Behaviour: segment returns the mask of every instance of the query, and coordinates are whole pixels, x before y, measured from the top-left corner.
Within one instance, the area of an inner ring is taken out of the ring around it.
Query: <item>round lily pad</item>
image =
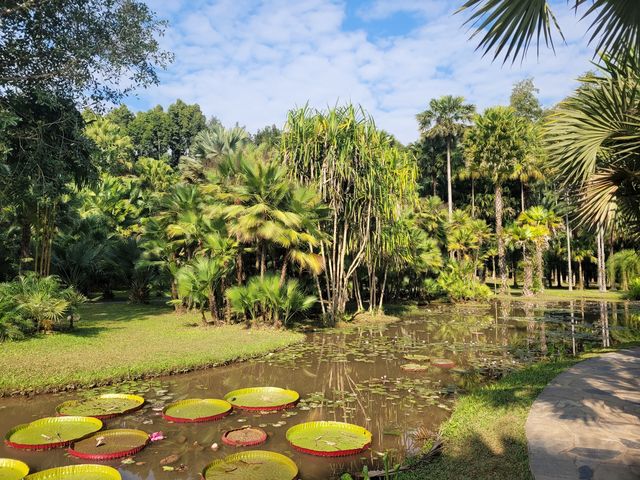
[[[101,395],[97,397],[84,400],[73,400],[65,402],[59,405],[56,410],[59,415],[88,416],[101,419],[106,419],[132,412],[142,407],[145,401],[143,397],[136,395],[111,393]]]
[[[149,435],[144,431],[132,429],[113,429],[99,432],[73,444],[68,450],[70,454],[76,457],[89,460],[110,460],[133,455],[141,451],[149,442]]]
[[[255,446],[264,443],[267,439],[267,434],[262,428],[248,426],[248,427],[241,428],[228,431],[223,434],[222,439],[223,443],[232,446]]]
[[[406,371],[416,372],[423,371],[427,370],[429,368],[425,365],[424,365],[413,363],[407,363],[409,364],[404,364],[400,366],[400,368]]]
[[[223,397],[235,407],[245,410],[260,411],[279,410],[289,408],[295,406],[298,402],[300,397],[297,391],[284,389],[276,387],[255,387],[253,388],[246,388],[232,391]]]
[[[431,359],[431,364],[435,366],[440,368],[447,369],[454,368],[456,363],[451,360],[441,358]]]
[[[35,473],[27,476],[25,480],[121,480],[122,478],[119,472],[112,467],[99,465],[74,465],[72,466],[67,466],[54,468]]]
[[[364,428],[356,425],[341,422],[327,421],[302,423],[289,429],[285,435],[292,447],[302,452],[320,456],[345,456],[359,453],[370,447],[373,434]]]
[[[217,460],[207,466],[204,470],[202,474],[205,480],[294,480],[298,474],[298,469],[295,463],[289,458],[281,454],[273,452],[255,450],[230,455],[221,460]]]
[[[17,460],[5,458],[0,458],[0,480],[22,480],[29,472],[29,467],[23,462]]]
[[[167,406],[163,412],[163,417],[167,420],[179,423],[203,422],[217,420],[229,414],[232,409],[232,405],[228,401],[217,399],[188,399],[175,402]]]
[[[404,359],[415,362],[429,361],[430,357],[426,355],[416,354],[408,354],[404,356]]]
[[[75,416],[67,416],[65,417],[51,417],[43,418],[27,424],[18,425],[9,431],[5,437],[5,443],[11,447],[32,450],[44,450],[68,445],[73,442],[81,439],[98,431],[102,428],[102,421],[93,417]]]

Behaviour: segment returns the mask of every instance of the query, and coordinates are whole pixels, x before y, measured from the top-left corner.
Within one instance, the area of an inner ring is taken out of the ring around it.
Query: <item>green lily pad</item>
[[[230,413],[232,409],[232,405],[228,401],[217,399],[186,399],[170,404],[163,412],[163,417],[168,420],[180,423],[195,422],[202,422],[220,419]]]
[[[404,356],[404,359],[411,361],[415,361],[419,362],[424,361],[429,361],[430,357],[426,355],[416,354],[408,354]]]
[[[144,448],[149,442],[149,435],[144,431],[132,429],[114,429],[99,432],[73,444],[68,450],[70,454],[76,457],[89,460],[110,460],[136,454]]]
[[[294,406],[299,400],[299,394],[293,390],[289,390],[276,387],[256,387],[252,388],[247,388],[231,391],[223,398],[235,407],[247,410],[278,410]]]
[[[5,458],[0,458],[0,480],[22,480],[29,472],[29,467],[23,462],[17,460]]]
[[[400,366],[400,368],[406,371],[416,372],[428,370],[428,366],[414,363],[407,363],[409,364],[404,364]]]
[[[17,448],[28,449],[45,449],[58,447],[67,445],[74,441],[81,439],[100,430],[103,424],[100,420],[92,417],[74,416],[67,416],[65,417],[49,417],[37,420],[33,422],[15,427],[8,432],[5,438],[5,442],[10,446]]]
[[[214,461],[204,469],[203,475],[206,480],[294,480],[298,474],[298,469],[295,463],[287,457],[281,454],[273,452],[255,450],[257,451],[248,451],[227,456],[223,459]]]
[[[122,478],[119,472],[115,469],[111,467],[99,465],[75,465],[53,468],[29,475],[24,480],[121,480]]]
[[[97,397],[84,400],[73,400],[65,402],[59,405],[56,410],[59,415],[86,416],[104,419],[131,412],[136,410],[143,406],[145,401],[143,397],[137,395],[108,393]]]
[[[329,421],[322,421],[318,422],[310,422],[297,425],[289,429],[286,434],[286,438],[293,447],[302,452],[322,456],[344,456],[359,453],[365,450],[370,446],[372,439],[372,433],[362,427],[348,423]]]

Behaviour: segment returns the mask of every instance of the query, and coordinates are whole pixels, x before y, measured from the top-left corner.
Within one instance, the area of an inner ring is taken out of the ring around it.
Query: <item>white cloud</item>
[[[141,102],[149,107],[159,103],[166,106],[177,99],[199,103],[207,115],[215,115],[226,124],[240,123],[253,131],[268,124],[282,125],[290,108],[308,103],[320,108],[348,101],[362,104],[374,117],[379,125],[394,134],[403,142],[413,141],[417,136],[415,114],[426,106],[430,98],[446,94],[461,94],[481,108],[508,101],[512,83],[528,76],[533,76],[545,102],[550,105],[569,93],[575,85],[574,78],[589,68],[590,49],[585,47],[584,25],[577,27],[573,14],[566,8],[558,15],[568,40],[567,45],[556,45],[557,56],[545,52],[538,61],[533,50],[525,63],[505,66],[481,56],[462,25],[464,16],[450,14],[459,2],[404,0],[393,2],[375,0],[367,10],[360,9],[358,14],[366,19],[383,20],[397,13],[416,15],[421,19],[418,27],[403,35],[379,38],[365,29],[348,31],[344,28],[347,6],[338,0],[263,1],[231,0],[188,2],[156,2],[151,5],[161,15],[170,19],[172,25],[162,43],[176,54],[176,62],[161,74],[161,84],[140,93]]]

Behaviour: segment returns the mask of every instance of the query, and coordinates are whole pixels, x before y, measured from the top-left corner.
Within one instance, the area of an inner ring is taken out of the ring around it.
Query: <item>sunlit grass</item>
[[[82,318],[74,331],[41,336],[23,341],[0,343],[0,395],[20,391],[39,391],[97,384],[152,375],[177,372],[239,360],[263,354],[303,340],[302,334],[282,330],[260,329],[247,330],[241,325],[201,327],[198,314],[176,315],[166,306],[144,306],[121,303],[96,303],[82,306]]]

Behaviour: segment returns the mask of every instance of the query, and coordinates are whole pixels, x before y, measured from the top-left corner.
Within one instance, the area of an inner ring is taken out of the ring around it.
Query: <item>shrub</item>
[[[428,287],[433,294],[439,293],[441,297],[445,297],[452,302],[475,300],[486,300],[492,296],[492,292],[490,288],[475,278],[473,262],[457,262],[453,261],[448,263],[435,282],[429,282]]]
[[[632,300],[640,300],[640,277],[636,277],[638,278],[635,278],[629,282],[629,288],[626,294],[626,298]]]
[[[289,280],[280,286],[280,278],[275,275],[268,275],[263,278],[255,276],[249,279],[246,285],[229,288],[226,293],[228,299],[234,312],[244,316],[247,321],[262,322],[276,326],[287,325],[295,314],[309,310],[317,301],[316,297],[305,295],[300,288],[297,280]]]
[[[0,338],[9,339],[16,339],[40,331],[50,331],[67,321],[69,326],[73,328],[73,323],[77,318],[77,306],[85,301],[85,297],[78,293],[73,288],[64,288],[57,277],[52,276],[42,277],[32,272],[19,277],[11,282],[0,284]]]

